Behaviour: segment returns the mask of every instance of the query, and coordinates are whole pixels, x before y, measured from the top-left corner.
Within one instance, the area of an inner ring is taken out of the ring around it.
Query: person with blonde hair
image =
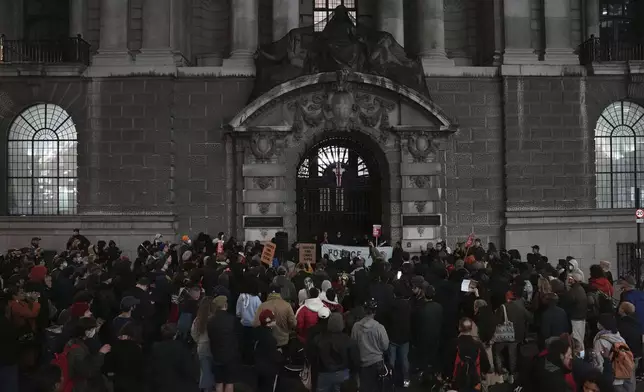
[[[217,309],[213,297],[204,297],[201,301],[194,321],[191,328],[191,335],[193,339],[197,344],[197,350],[200,366],[200,373],[199,388],[203,391],[212,391],[215,387],[215,381],[213,371],[214,366],[207,330],[208,319],[213,316]]]
[[[635,306],[629,302],[622,302],[619,306],[618,311],[618,315],[616,319],[617,323],[617,329],[626,342],[632,353],[635,361],[635,368],[638,369],[638,364],[644,352],[644,349],[642,341],[642,336],[644,333],[643,327],[635,315]]]

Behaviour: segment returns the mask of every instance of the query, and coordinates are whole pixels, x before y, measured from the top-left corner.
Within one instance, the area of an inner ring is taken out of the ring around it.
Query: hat
[[[458,260],[457,259],[454,265],[454,269],[458,270],[459,269],[463,269],[465,266],[465,261],[461,259]]]
[[[90,308],[89,303],[85,302],[75,302],[70,308],[70,312],[72,316],[72,317],[77,318],[83,317],[84,315],[89,309]]]
[[[269,309],[265,309],[260,313],[259,318],[259,320],[262,326],[266,326],[270,323],[274,321],[275,321],[275,315],[273,311]]]
[[[120,303],[120,308],[123,310],[130,310],[133,306],[138,305],[140,304],[140,300],[135,297],[131,296],[127,296],[123,298],[122,299]]]
[[[145,286],[149,286],[151,284],[150,280],[146,277],[142,277],[137,280],[137,284],[140,285]]]
[[[31,281],[36,282],[43,282],[47,274],[47,269],[46,267],[41,265],[37,265],[32,268],[29,275]]]
[[[182,261],[186,262],[190,260],[192,257],[192,253],[189,249],[182,254]]]
[[[367,300],[364,307],[367,310],[369,310],[373,312],[378,308],[378,304],[376,300],[374,298],[370,298],[372,299]]]
[[[331,314],[328,321],[327,328],[329,332],[334,332],[338,333],[343,331],[344,329],[344,321],[342,315],[336,312]]]
[[[39,237],[32,237],[31,241],[39,241],[42,239]]]
[[[624,283],[628,284],[629,286],[633,286],[633,288],[636,284],[636,283],[635,279],[631,276],[627,276],[622,279]]]
[[[539,250],[540,249],[539,245],[534,245],[530,248]]]
[[[216,297],[215,297],[212,302],[218,310],[222,310],[227,306],[228,302],[228,298],[224,295],[220,295]]]
[[[425,282],[425,279],[421,276],[413,276],[411,280],[412,288],[422,288]]]
[[[319,319],[327,319],[330,317],[331,313],[329,308],[325,306],[324,306],[319,310],[318,310],[317,314]]]
[[[183,240],[181,241],[188,242],[190,239],[188,235],[183,235],[181,239]]]

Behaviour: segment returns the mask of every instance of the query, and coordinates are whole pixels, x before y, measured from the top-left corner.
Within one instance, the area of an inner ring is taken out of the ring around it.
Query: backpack
[[[458,347],[453,375],[454,390],[470,390],[481,391],[480,359],[481,354],[480,349],[476,348],[475,356],[464,355]]]
[[[615,380],[630,380],[634,372],[635,366],[633,354],[626,343],[618,342],[613,344],[610,355],[610,359],[612,364],[613,374]]]
[[[64,349],[62,353],[56,353],[54,358],[50,363],[57,366],[61,369],[62,380],[61,391],[64,392],[72,392],[75,385],[75,380],[70,379],[69,372],[69,365],[67,356],[70,351],[81,346],[78,344],[70,345],[65,345]]]

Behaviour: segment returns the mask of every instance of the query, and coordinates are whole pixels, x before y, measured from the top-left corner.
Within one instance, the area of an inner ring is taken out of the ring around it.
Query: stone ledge
[[[504,76],[586,76],[588,72],[585,67],[578,65],[559,65],[533,64],[511,65],[506,64],[501,66],[501,75]]]
[[[495,77],[499,76],[499,67],[495,66],[491,67],[471,66],[424,66],[425,76],[430,77]]]
[[[12,77],[35,76],[48,76],[52,77],[71,76],[81,76],[85,71],[88,66],[76,64],[40,64],[18,63],[4,63],[0,65],[0,77]]]
[[[631,223],[635,228],[635,221],[634,210],[628,209],[619,209],[617,210],[571,210],[547,211],[506,212],[506,228],[513,230],[523,230],[523,227],[538,230],[560,229],[562,224],[564,225],[578,227],[594,227],[598,224],[606,225],[606,227],[623,227]]]

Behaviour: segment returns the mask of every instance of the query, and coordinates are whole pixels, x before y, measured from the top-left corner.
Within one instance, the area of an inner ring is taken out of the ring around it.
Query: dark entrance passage
[[[320,240],[325,231],[329,233],[329,238],[335,238],[337,232],[342,232],[342,241],[350,245],[354,238],[360,239],[366,234],[371,235],[373,224],[380,224],[381,214],[381,179],[378,166],[373,153],[363,146],[355,142],[348,136],[328,138],[313,146],[303,158],[298,168],[297,183],[297,224],[298,242],[311,242],[316,235]]]

